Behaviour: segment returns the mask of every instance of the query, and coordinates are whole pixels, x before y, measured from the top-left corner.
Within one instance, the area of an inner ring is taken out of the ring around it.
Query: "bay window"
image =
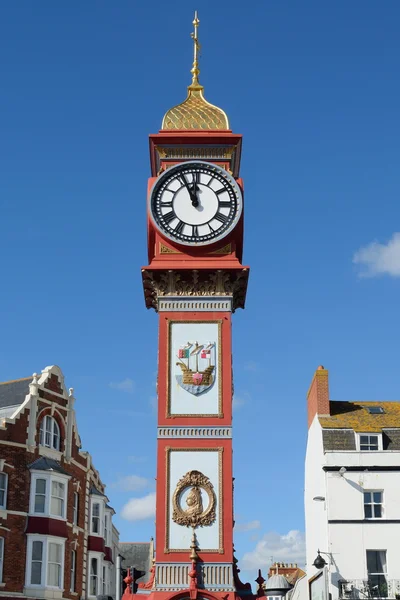
[[[108,521],[109,517],[107,513],[106,512],[104,519],[104,535],[105,545],[108,546]]]
[[[97,596],[98,592],[98,585],[99,563],[99,558],[95,557],[92,557],[90,561],[90,580],[89,595],[92,596]]]
[[[35,488],[34,511],[36,513],[45,513],[46,497],[46,486],[47,482],[46,479],[38,478],[35,481]]]
[[[48,547],[48,558],[47,581],[47,585],[50,587],[61,587],[62,569],[62,555],[63,547],[61,544],[53,542],[49,542]]]
[[[76,582],[76,551],[71,550],[71,562],[70,583],[70,590],[71,592],[75,592]]]
[[[62,482],[56,480],[52,480],[51,500],[50,513],[55,516],[64,517],[65,512],[64,508],[65,488],[65,484]]]
[[[107,578],[106,571],[106,567],[103,563],[103,567],[102,586],[102,595],[107,595]]]
[[[33,585],[42,585],[43,557],[43,548],[44,542],[39,540],[32,541],[31,562],[31,566],[30,573],[31,571],[30,582]]]
[[[4,555],[4,538],[2,537],[0,537],[0,582],[3,582],[3,573]]]
[[[73,499],[73,521],[72,521],[74,525],[78,525],[79,505],[79,496],[78,492],[74,492]]]
[[[7,488],[8,476],[6,473],[2,472],[0,474],[0,509],[4,509],[6,508],[7,500]]]
[[[70,478],[68,475],[56,474],[41,471],[35,472],[32,471],[30,509],[30,514],[45,516],[61,519],[66,519],[66,506],[68,478]]]
[[[96,534],[100,534],[100,520],[101,506],[99,502],[92,502],[92,508],[91,529],[91,533]]]
[[[26,585],[28,588],[33,587],[52,588],[63,589],[64,555],[65,539],[51,536],[45,536],[28,534],[27,552]]]

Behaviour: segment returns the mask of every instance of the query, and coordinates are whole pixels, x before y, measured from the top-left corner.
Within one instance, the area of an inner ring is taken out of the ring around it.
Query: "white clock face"
[[[155,183],[150,194],[150,213],[156,225],[167,238],[184,245],[192,246],[210,244],[221,239],[231,232],[239,220],[242,210],[242,197],[240,189],[232,176],[224,169],[216,165],[200,161],[190,161],[171,167],[160,176]]]

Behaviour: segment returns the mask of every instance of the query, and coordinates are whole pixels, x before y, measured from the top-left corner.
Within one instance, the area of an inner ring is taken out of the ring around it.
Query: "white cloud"
[[[150,483],[148,479],[140,476],[134,475],[128,475],[119,478],[116,482],[112,483],[110,487],[118,489],[122,491],[137,491],[142,490],[148,487]]]
[[[235,394],[233,398],[232,405],[233,410],[236,410],[240,408],[248,402],[250,398],[249,393],[245,392],[239,395],[239,396]]]
[[[119,382],[111,382],[109,383],[109,387],[116,390],[128,393],[133,393],[134,389],[134,382],[133,380],[129,378],[125,378],[125,379]]]
[[[253,530],[258,529],[262,526],[259,520],[254,520],[246,523],[235,523],[235,531],[238,532],[245,532]]]
[[[359,273],[359,277],[372,277],[385,274],[394,277],[400,277],[400,232],[396,232],[386,244],[382,244],[376,241],[373,242],[364,247],[362,247],[353,255],[353,263],[359,265],[361,269]]]
[[[273,561],[297,563],[301,566],[305,564],[305,534],[297,530],[292,530],[282,535],[276,532],[269,532],[264,535],[260,541],[258,541],[253,551],[245,553],[241,561],[241,569],[252,570],[270,566],[272,557]]]
[[[120,514],[123,519],[130,521],[136,521],[143,520],[151,518],[155,516],[156,494],[153,492],[141,498],[133,498],[126,503],[122,508]]]

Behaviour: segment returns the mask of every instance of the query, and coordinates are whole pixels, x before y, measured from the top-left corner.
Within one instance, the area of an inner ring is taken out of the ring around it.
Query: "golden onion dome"
[[[203,87],[199,82],[198,76],[200,72],[198,64],[198,54],[200,46],[198,39],[197,32],[198,26],[200,22],[196,11],[193,23],[194,27],[194,32],[191,36],[194,42],[194,57],[193,66],[191,70],[192,76],[192,83],[188,87],[188,95],[184,102],[169,109],[165,115],[162,122],[161,130],[230,130],[227,114],[222,109],[210,103],[204,98]]]

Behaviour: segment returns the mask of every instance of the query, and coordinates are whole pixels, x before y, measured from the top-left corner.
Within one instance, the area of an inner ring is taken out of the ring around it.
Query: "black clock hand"
[[[188,182],[184,173],[182,173],[182,179],[186,188],[187,188],[189,195],[191,199],[193,207],[197,207],[199,203],[199,202],[196,195],[196,191],[194,190],[190,187]]]

